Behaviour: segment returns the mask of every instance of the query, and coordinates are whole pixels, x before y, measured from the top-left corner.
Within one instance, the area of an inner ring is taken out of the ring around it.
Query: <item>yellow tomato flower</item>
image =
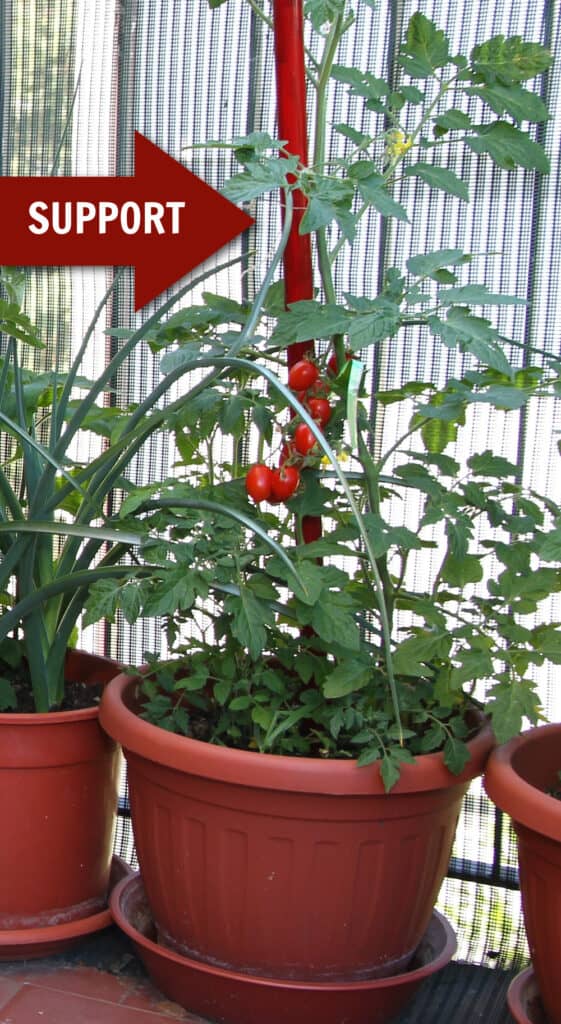
[[[399,130],[392,130],[388,135],[388,142],[386,148],[387,155],[391,159],[401,156],[411,148],[413,144],[413,139],[409,136]]]
[[[343,450],[336,453],[337,462],[342,463],[349,461],[349,456],[347,452]],[[320,460],[322,465],[327,467],[331,465],[331,461],[328,456],[324,454]]]

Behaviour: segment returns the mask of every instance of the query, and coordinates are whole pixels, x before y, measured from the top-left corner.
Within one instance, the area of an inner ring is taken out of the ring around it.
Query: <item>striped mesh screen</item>
[[[275,135],[275,100],[271,33],[258,11],[269,13],[269,0],[232,0],[212,13],[206,0],[4,0],[0,6],[2,136],[0,162],[1,174],[129,174],[133,166],[133,129],[138,130],[218,188],[233,171],[231,151],[197,148],[197,144],[265,129]],[[530,298],[530,307],[502,307],[500,325],[517,343],[511,357],[521,365],[541,360],[540,351],[559,352],[560,200],[558,191],[561,113],[559,59],[545,86],[552,120],[540,130],[552,162],[551,176],[537,180],[529,171],[502,176],[472,153],[449,165],[470,182],[471,204],[463,207],[443,194],[432,198],[410,178],[402,183],[402,200],[422,208],[414,227],[393,221],[385,225],[375,213],[362,219],[353,257],[342,254],[337,284],[341,292],[375,295],[383,270],[425,250],[453,246],[475,253],[474,276],[485,276],[491,288]],[[510,829],[485,799],[478,783],[468,798],[458,832],[450,873],[439,902],[459,931],[459,958],[488,965],[511,966],[527,956],[516,884],[516,857]],[[464,50],[491,34],[520,35],[545,42],[561,57],[559,4],[532,0],[477,5],[465,0],[380,1],[377,5],[354,3],[359,15],[337,58],[339,63],[364,65],[367,59],[377,74],[395,74],[395,47],[411,14],[418,8],[435,21]],[[32,270],[29,275],[29,312],[41,325],[49,344],[47,358],[67,359],[102,297],[113,270]],[[531,405],[523,414],[512,414],[506,427],[481,406],[469,421],[474,443],[485,449],[488,437],[502,432],[504,454],[519,463],[521,476],[528,484],[559,497],[557,438],[559,407]],[[242,267],[215,276],[204,287],[238,296],[253,291],[279,233],[278,196],[259,201],[254,230],[230,249],[245,256]],[[414,326],[377,357],[381,384],[394,386],[406,377],[461,370],[461,357],[440,347]],[[95,629],[83,642],[133,662],[157,640],[157,623],[131,629]],[[131,270],[122,274],[107,318],[94,335],[91,369],[107,354],[112,343],[103,328],[133,325]],[[132,400],[141,397],[158,377],[158,366],[144,350],[128,374],[115,385]],[[171,457],[164,444],[153,444],[134,467],[140,481],[168,471]],[[550,716],[559,719],[561,698],[546,671],[540,679],[544,703]],[[391,408],[383,415],[374,409],[380,441],[402,429]],[[331,97],[330,120],[340,122],[356,100],[340,94]],[[134,858],[129,823],[122,816],[116,840],[119,852]],[[343,152],[345,141],[341,136],[331,156]],[[552,618],[560,618],[560,609],[552,606]]]

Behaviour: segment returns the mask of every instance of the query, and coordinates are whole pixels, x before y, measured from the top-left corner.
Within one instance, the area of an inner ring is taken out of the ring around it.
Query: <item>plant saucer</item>
[[[533,968],[529,966],[515,977],[508,987],[507,1000],[509,1010],[517,1024],[549,1024],[541,1002],[537,981]]]
[[[388,1024],[411,998],[422,981],[448,963],[456,949],[456,939],[450,924],[437,911],[433,913],[428,929],[416,953],[411,969],[393,976],[363,981],[302,981],[245,974],[180,955],[157,942],[155,928],[140,875],[136,874],[123,879],[112,892],[110,904],[115,922],[129,936],[153,981],[165,996],[193,1013],[226,1024],[305,1024],[315,1020],[330,1024]]]
[[[109,927],[114,922],[108,905],[102,910],[86,917],[68,922],[33,928],[11,929],[0,929],[0,962],[41,958],[62,952],[75,944],[80,939]],[[125,860],[117,856],[112,857],[109,893],[121,881],[132,874],[132,870]]]

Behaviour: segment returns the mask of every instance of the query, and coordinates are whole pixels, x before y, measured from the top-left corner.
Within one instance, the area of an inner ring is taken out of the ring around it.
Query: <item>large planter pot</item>
[[[489,760],[485,780],[487,793],[496,805],[510,816],[517,836],[521,894],[525,925],[530,951],[542,1001],[549,1024],[561,1024],[561,927],[561,802],[546,791],[559,785],[558,773],[561,769],[561,723],[532,728],[506,744],[497,748]]]
[[[448,864],[460,804],[470,780],[482,770],[494,739],[486,723],[471,743],[471,761],[460,777],[451,776],[440,755],[423,755],[415,766],[405,765],[400,781],[390,796],[384,793],[378,764],[359,769],[355,762],[269,755],[228,749],[168,733],[138,717],[138,681],[121,674],[105,689],[101,709],[101,725],[122,745],[127,759],[133,829],[144,886],[161,942],[183,955],[233,970],[280,978],[361,980],[405,970],[426,929]]]
[[[116,812],[119,757],[118,747],[100,728],[98,706],[84,710],[57,712],[46,714],[0,713],[0,813],[2,817],[2,840],[0,844],[0,931],[4,937],[12,930],[53,928],[90,917],[106,907],[112,858],[113,832]],[[118,669],[114,661],[72,651],[67,660],[67,680],[104,684]]]

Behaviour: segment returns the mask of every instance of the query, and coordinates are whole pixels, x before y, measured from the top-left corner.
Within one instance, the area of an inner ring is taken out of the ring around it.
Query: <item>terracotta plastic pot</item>
[[[71,922],[94,914],[105,907],[110,875],[117,796],[119,753],[117,746],[100,728],[98,707],[85,710],[57,712],[46,714],[0,713],[0,811],[2,823],[2,840],[0,844],[0,930],[39,928]],[[105,683],[119,668],[113,661],[73,651],[68,660],[67,678],[76,681]]]
[[[128,935],[156,985],[166,996],[197,1015],[227,1024],[388,1024],[412,998],[420,984],[447,964],[456,950],[455,935],[449,923],[435,910],[409,970],[389,977],[364,981],[299,981],[256,976],[231,971],[184,957],[157,943],[151,915],[140,876],[133,876],[117,885],[111,896],[111,907],[116,923]]]
[[[489,760],[485,781],[486,792],[497,806],[511,816],[517,836],[521,894],[525,925],[534,969],[549,1024],[561,1024],[561,927],[561,801],[548,794],[547,790],[558,785],[558,773],[561,768],[561,723],[532,728],[496,750]]]
[[[239,971],[297,979],[355,979],[377,977],[405,970],[427,927],[448,862],[461,801],[471,778],[481,772],[494,739],[486,724],[472,742],[470,766],[458,777],[450,775],[440,755],[423,755],[415,766],[406,765],[396,789],[389,796],[384,793],[378,765],[358,769],[356,762],[279,756],[229,749],[171,734],[140,719],[136,713],[137,682],[122,674],[106,687],[101,706],[101,725],[123,745],[128,764],[132,820],[142,877],[161,941],[185,956]]]

